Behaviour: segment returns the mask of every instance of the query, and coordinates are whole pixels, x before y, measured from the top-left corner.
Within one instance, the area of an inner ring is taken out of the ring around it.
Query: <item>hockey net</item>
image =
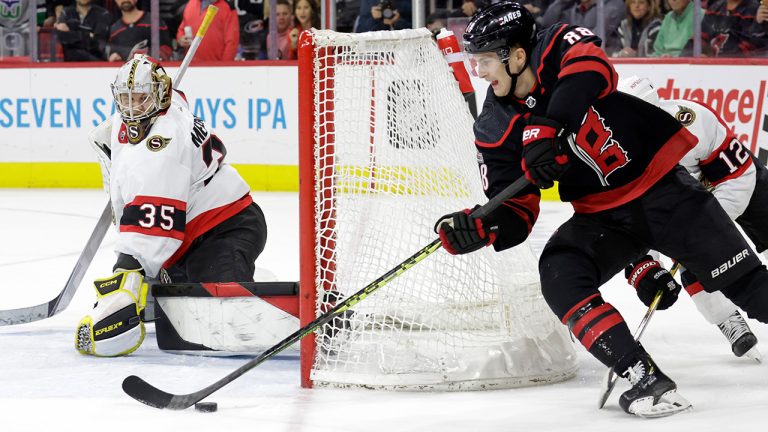
[[[483,192],[472,131],[473,121],[449,67],[426,29],[350,34],[314,30],[301,36],[299,62],[301,257],[301,319],[304,326],[351,293],[355,293],[436,238],[432,224],[444,214],[488,201]],[[465,256],[453,256],[440,249],[301,342],[303,386],[357,386],[377,388],[425,390],[489,389],[557,382],[575,375],[576,357],[565,327],[557,321],[540,295],[536,258],[527,242],[511,250],[496,254],[490,247]]]

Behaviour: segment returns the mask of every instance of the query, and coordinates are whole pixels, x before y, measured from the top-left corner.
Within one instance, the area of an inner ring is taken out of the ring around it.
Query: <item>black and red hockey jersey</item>
[[[119,54],[122,60],[128,60],[136,53],[143,53],[148,54],[151,48],[151,21],[150,16],[147,12],[142,12],[142,16],[135,23],[127,23],[121,18],[113,23],[110,30],[109,43],[109,53],[115,52]],[[172,52],[171,43],[171,39],[168,33],[168,28],[165,23],[161,20],[159,31],[160,60],[166,60],[170,59]]]
[[[522,175],[522,132],[531,115],[547,117],[563,124],[568,133],[570,165],[558,182],[561,201],[571,202],[576,213],[592,213],[617,207],[640,196],[676,165],[679,160],[696,144],[697,139],[666,112],[637,98],[615,91],[618,75],[599,46],[601,42],[589,29],[557,23],[541,32],[531,54],[530,66],[536,77],[536,83],[526,99],[517,99],[513,94],[500,98],[489,88],[482,112],[475,123],[474,130],[486,195],[490,198]],[[530,230],[536,218],[540,196],[535,186],[528,186],[495,212],[492,218],[503,226],[507,219],[521,218]],[[494,246],[498,250],[513,246],[518,239],[505,239],[503,227]]]

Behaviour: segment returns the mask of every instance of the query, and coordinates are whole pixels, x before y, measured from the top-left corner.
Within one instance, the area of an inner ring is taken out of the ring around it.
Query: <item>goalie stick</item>
[[[29,307],[0,311],[0,326],[11,325],[32,322],[53,316],[65,309],[73,298],[76,290],[96,253],[108,229],[111,218],[111,205],[106,205],[85,247],[81,253],[62,291],[53,299],[45,303]]]
[[[609,368],[604,377],[601,386],[601,393],[598,402],[598,409],[602,409],[614,388],[618,377],[613,368]],[[633,336],[635,341],[639,341],[652,316],[657,308],[662,296],[663,290],[658,290],[651,304],[645,314]],[[680,262],[676,262],[670,270],[670,274],[674,277],[680,266]]]
[[[124,392],[138,401],[150,406],[162,409],[183,410],[195,404],[280,352],[330,321],[337,315],[349,309],[368,296],[420,262],[441,247],[441,239],[436,239],[414,254],[362,289],[343,300],[330,310],[295,332],[277,344],[212,384],[202,389],[192,393],[180,395],[169,393],[154,387],[138,376],[132,375],[125,378],[122,384]],[[473,216],[480,218],[487,216],[489,213],[529,184],[526,178],[522,176],[485,204],[473,212]]]
[[[78,259],[62,291],[53,299],[45,303],[34,306],[0,311],[0,326],[28,323],[52,317],[66,308],[72,299],[108,230],[112,218],[111,201],[107,203],[84,249]],[[178,70],[173,83],[177,88],[201,41],[217,12],[218,8],[211,5],[207,10],[205,17],[193,41]]]

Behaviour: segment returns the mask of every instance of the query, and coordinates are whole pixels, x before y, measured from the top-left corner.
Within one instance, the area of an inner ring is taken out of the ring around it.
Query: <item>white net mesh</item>
[[[426,29],[358,34],[341,34],[328,31],[314,31],[315,123],[315,232],[317,315],[333,307],[336,301],[364,287],[436,238],[432,224],[442,215],[486,201],[476,160],[471,116],[448,66]],[[576,372],[576,357],[564,326],[557,321],[540,295],[536,259],[527,243],[502,253],[494,253],[491,247],[465,256],[452,256],[440,249],[319,331],[316,340],[316,356],[311,376],[314,385],[354,385],[403,389],[469,389],[519,386],[564,380]]]

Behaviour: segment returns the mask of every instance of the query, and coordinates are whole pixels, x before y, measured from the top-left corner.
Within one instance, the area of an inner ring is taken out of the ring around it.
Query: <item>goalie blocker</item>
[[[299,328],[298,311],[298,282],[244,282],[240,283],[177,283],[152,285],[151,291],[155,301],[155,322],[158,347],[165,351],[182,354],[221,355],[251,354],[268,348]]]

